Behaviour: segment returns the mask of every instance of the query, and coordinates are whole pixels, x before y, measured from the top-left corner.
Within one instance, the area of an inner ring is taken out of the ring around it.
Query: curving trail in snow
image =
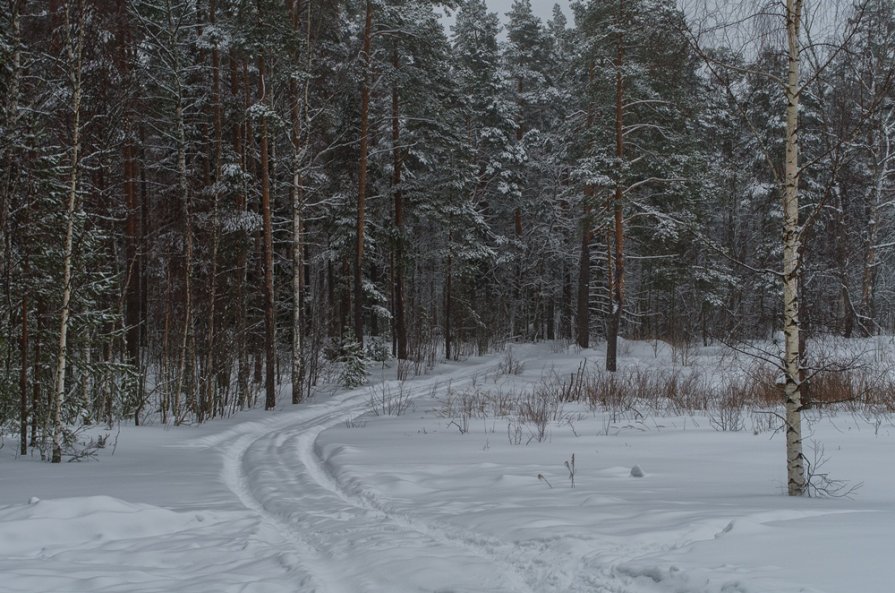
[[[480,537],[459,533],[390,511],[374,499],[348,491],[328,472],[316,446],[317,436],[324,430],[369,409],[369,392],[363,388],[267,421],[241,426],[202,442],[207,446],[220,444],[224,459],[223,479],[244,506],[261,517],[262,530],[286,567],[296,575],[304,590],[316,593],[353,593],[434,591],[439,593],[484,591],[515,593],[536,593],[522,567],[512,561],[517,548],[497,542],[482,543]],[[450,374],[412,381],[414,393],[432,395],[471,381],[476,374],[467,367]],[[375,558],[375,563],[357,561],[358,557]]]

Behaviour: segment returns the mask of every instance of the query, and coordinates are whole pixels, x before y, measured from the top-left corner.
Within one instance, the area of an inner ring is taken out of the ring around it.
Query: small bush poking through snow
[[[716,430],[723,432],[737,432],[741,431],[745,428],[744,411],[744,406],[745,402],[729,397],[725,397],[715,405],[710,407],[708,411],[708,415],[711,426]]]
[[[373,386],[369,389],[370,399],[370,410],[373,415],[378,416],[401,416],[409,407],[412,401],[410,398],[411,390],[403,381],[398,383],[397,387],[393,388],[387,384],[383,383]]]
[[[497,372],[498,375],[520,375],[524,369],[524,362],[514,357],[511,347],[507,347],[502,360],[498,365]]]
[[[571,484],[571,488],[575,488],[575,456],[573,452],[570,460],[565,460],[564,464],[566,468],[569,472],[569,479]]]

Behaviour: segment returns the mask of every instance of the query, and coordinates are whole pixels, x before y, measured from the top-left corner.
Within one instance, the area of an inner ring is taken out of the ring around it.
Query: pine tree
[[[563,13],[559,10],[552,30],[547,30],[533,14],[529,0],[518,0],[508,14],[507,35],[509,41],[503,50],[507,73],[516,105],[516,146],[523,160],[514,167],[520,194],[513,213],[516,248],[511,315],[513,335],[525,339],[555,337],[556,306],[562,280],[561,276],[551,277],[550,271],[561,270],[568,265],[564,260],[562,234],[557,233],[563,218],[558,208],[556,181],[563,174],[557,164],[558,152],[564,144],[558,132],[569,111],[570,94],[562,86],[564,70],[569,66],[558,51],[566,34]],[[552,38],[554,31],[559,39]]]
[[[617,341],[626,305],[626,212],[635,207],[649,211],[680,189],[674,186],[684,180],[684,163],[677,155],[689,132],[686,125],[688,115],[683,111],[684,89],[694,89],[692,62],[686,42],[679,34],[684,18],[673,3],[661,0],[619,0],[576,5],[576,16],[585,46],[584,61],[595,73],[588,97],[592,111],[591,123],[613,122],[591,129],[591,156],[583,163],[580,174],[594,199],[588,206],[597,211],[597,192],[603,195],[602,214],[609,219],[599,225],[606,239],[608,304],[606,369],[614,372],[617,366]]]
[[[471,298],[482,316],[478,321],[477,340],[481,351],[486,350],[492,334],[510,333],[513,328],[500,326],[499,319],[512,316],[494,314],[503,310],[507,313],[512,294],[502,292],[503,284],[488,270],[487,261],[493,257],[506,264],[514,260],[509,237],[516,234],[516,212],[521,196],[518,169],[525,159],[524,152],[516,141],[517,107],[510,95],[508,85],[501,71],[497,39],[498,21],[496,14],[488,13],[484,0],[469,0],[459,9],[453,32],[454,53],[456,61],[455,74],[465,111],[465,130],[474,154],[472,165],[475,169],[475,180],[469,205],[475,208],[488,228],[488,232],[477,240],[482,244],[474,256],[478,261],[478,285]]]

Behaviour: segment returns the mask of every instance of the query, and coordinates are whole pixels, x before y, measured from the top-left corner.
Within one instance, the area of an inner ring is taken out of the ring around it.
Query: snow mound
[[[28,556],[44,553],[47,549],[73,547],[87,542],[108,541],[156,536],[188,529],[205,521],[205,517],[195,513],[180,513],[147,504],[135,504],[107,496],[90,496],[90,497],[43,500],[33,498],[25,504],[0,507],[0,556]]]

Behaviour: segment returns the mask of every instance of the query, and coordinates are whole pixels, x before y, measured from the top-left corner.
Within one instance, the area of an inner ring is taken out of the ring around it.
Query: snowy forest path
[[[395,513],[372,496],[343,487],[328,470],[316,445],[318,435],[325,429],[370,410],[370,388],[362,388],[261,421],[243,424],[206,440],[203,445],[220,445],[224,458],[223,481],[245,507],[260,516],[259,543],[273,547],[280,563],[298,578],[303,590],[316,593],[417,592],[457,593],[479,591],[530,593],[536,590],[526,577],[524,556],[514,544],[489,540],[479,535],[460,532],[421,519]],[[448,373],[407,381],[413,397],[438,394],[474,381],[477,375],[495,370],[494,358],[474,365],[465,365]],[[356,561],[361,558],[375,558],[375,563]]]

